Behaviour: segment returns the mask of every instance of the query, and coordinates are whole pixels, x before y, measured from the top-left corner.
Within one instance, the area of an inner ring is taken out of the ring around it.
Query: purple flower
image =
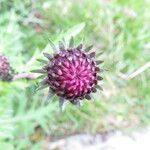
[[[92,50],[92,45],[87,48],[83,48],[82,44],[76,47],[73,47],[73,39],[71,39],[69,48],[65,48],[65,47],[62,42],[60,42],[59,47],[59,52],[53,56],[49,55],[48,53],[44,53],[44,56],[48,58],[48,63],[43,60],[39,60],[44,62],[46,63],[42,70],[34,70],[34,72],[46,74],[44,79],[41,83],[41,88],[45,87],[49,87],[51,93],[53,93],[60,97],[60,103],[65,100],[69,100],[71,103],[75,104],[79,104],[79,101],[82,100],[87,99],[91,99],[90,94],[97,91],[97,89],[102,89],[98,84],[98,80],[102,80],[103,79],[99,74],[101,70],[98,65],[102,63],[104,61],[96,61],[95,58],[95,52],[90,52],[91,48]],[[57,48],[53,45],[52,45],[55,50]]]

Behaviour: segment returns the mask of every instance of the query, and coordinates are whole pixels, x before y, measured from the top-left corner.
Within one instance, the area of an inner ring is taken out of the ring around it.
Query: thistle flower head
[[[48,87],[49,87],[50,92],[54,93],[60,97],[60,102],[61,104],[64,100],[68,100],[74,104],[79,104],[80,100],[88,99],[92,98],[90,96],[92,92],[96,92],[98,88],[101,89],[101,88],[98,84],[98,80],[102,80],[102,77],[100,77],[98,72],[102,70],[97,66],[104,61],[96,61],[95,58],[95,52],[90,52],[91,48],[92,50],[92,45],[87,48],[83,48],[82,44],[76,47],[73,47],[73,39],[71,39],[70,42],[69,47],[65,47],[62,42],[60,42],[59,47],[59,52],[58,52],[53,56],[49,55],[48,53],[44,53],[44,56],[48,58],[48,61],[42,69],[43,70],[35,70],[34,72],[42,73],[46,75],[45,76],[44,80],[39,84],[43,85],[39,88]],[[56,49],[54,45],[52,45],[54,49]],[[42,61],[44,60],[39,60]]]
[[[0,54],[0,80],[10,80],[10,65],[8,61],[8,60],[4,55]]]

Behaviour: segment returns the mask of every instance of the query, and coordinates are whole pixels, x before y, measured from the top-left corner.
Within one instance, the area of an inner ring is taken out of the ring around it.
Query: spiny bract
[[[0,54],[0,80],[6,80],[4,81],[9,80],[10,80],[11,76],[10,75],[10,65],[7,59],[4,55]]]
[[[98,80],[102,80],[103,78],[97,73],[101,71],[101,69],[97,66],[103,62],[104,61],[96,61],[95,58],[95,52],[89,52],[92,48],[92,46],[86,47],[88,48],[83,48],[82,44],[76,47],[73,46],[74,41],[72,37],[70,40],[69,46],[67,47],[62,43],[64,42],[59,42],[59,46],[58,51],[57,49],[53,43],[51,42],[52,47],[58,52],[53,56],[47,53],[44,53],[44,56],[48,58],[48,61],[38,59],[46,64],[45,65],[42,69],[43,70],[34,70],[33,72],[45,74],[44,79],[40,84],[41,85],[38,89],[42,89],[46,87],[49,87],[50,95],[51,93],[55,94],[60,97],[60,105],[62,105],[65,100],[69,100],[71,103],[79,105],[81,100],[86,99],[91,99],[90,94],[97,91],[97,89],[102,89],[98,84]]]

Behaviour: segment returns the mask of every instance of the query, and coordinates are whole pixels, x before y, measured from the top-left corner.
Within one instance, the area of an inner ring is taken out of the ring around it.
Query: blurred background
[[[58,0],[0,0],[0,52],[6,55],[13,69],[19,73],[28,72],[42,65],[35,60],[42,57],[43,52],[53,53],[52,52],[48,42],[48,38],[52,39],[56,45],[60,39],[64,38],[67,40],[74,35],[76,44],[82,42],[86,45],[94,44],[94,48],[97,52],[104,51],[100,58],[105,61],[102,67],[108,70],[102,74],[104,79],[101,84],[105,91],[96,93],[93,97],[92,101],[85,101],[81,108],[77,108],[69,103],[63,112],[59,111],[57,96],[47,105],[42,104],[46,97],[48,90],[46,89],[42,91],[35,92],[38,80],[19,80],[12,82],[4,82],[0,81],[0,149],[19,150],[24,150],[31,149],[36,150],[47,149],[46,145],[52,141],[56,141],[75,134],[87,134],[94,135],[98,134],[103,135],[118,130],[128,133],[142,127],[148,126],[150,122],[150,55],[150,0]]]

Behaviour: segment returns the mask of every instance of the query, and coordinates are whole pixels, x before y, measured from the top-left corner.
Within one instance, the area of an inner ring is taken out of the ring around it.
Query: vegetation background
[[[41,65],[35,59],[43,57],[42,52],[46,52],[52,53],[51,49],[48,43],[48,38],[51,38],[56,44],[63,36],[67,41],[71,36],[75,36],[76,44],[83,42],[87,45],[94,44],[94,49],[104,52],[100,58],[105,61],[103,68],[109,70],[103,73],[104,81],[100,84],[104,87],[104,92],[99,92],[95,94],[92,101],[86,101],[80,109],[68,104],[64,112],[60,113],[58,105],[57,97],[54,97],[48,105],[44,105],[43,102],[46,98],[47,90],[35,92],[37,81],[21,80],[10,82],[0,82],[0,150],[6,149],[13,150],[36,149],[34,150],[42,149],[44,141],[48,138],[55,139],[76,133],[103,133],[117,129],[128,131],[145,126],[150,124],[150,71],[148,67],[150,62],[150,0],[65,0],[0,0],[0,51],[6,55],[15,71],[19,73],[23,72],[27,72]],[[136,70],[141,71],[137,74]]]

